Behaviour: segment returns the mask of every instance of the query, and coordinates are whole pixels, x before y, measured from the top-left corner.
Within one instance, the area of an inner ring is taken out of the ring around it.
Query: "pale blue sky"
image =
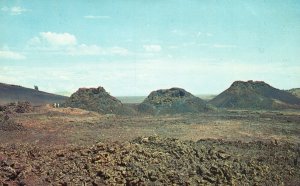
[[[126,95],[147,95],[153,90],[162,88],[181,87],[195,94],[217,94],[224,90],[235,80],[262,80],[280,89],[287,89],[300,86],[300,1],[257,1],[231,0],[225,1],[203,0],[116,0],[98,1],[62,0],[58,1],[42,0],[0,0],[0,82],[15,84],[30,87],[37,84],[41,90],[57,93],[62,92],[72,92],[81,87],[93,87],[102,86],[115,96]]]

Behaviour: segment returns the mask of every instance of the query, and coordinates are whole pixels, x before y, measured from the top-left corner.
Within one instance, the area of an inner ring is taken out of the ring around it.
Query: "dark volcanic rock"
[[[9,103],[5,105],[0,105],[0,112],[5,112],[6,114],[21,113],[25,113],[32,112],[33,110],[33,106],[28,102],[27,101],[23,102]]]
[[[138,106],[139,111],[141,112],[153,114],[167,114],[186,113],[190,113],[188,112],[194,113],[206,111],[213,109],[211,107],[207,105],[205,101],[180,88],[172,88],[170,89],[163,89],[151,92],[149,96]]]
[[[25,128],[22,124],[18,123],[15,122],[8,114],[4,114],[0,112],[0,131],[21,131],[25,130]]]
[[[18,102],[16,103],[11,103],[4,105],[0,105],[0,131],[20,131],[25,130],[25,128],[21,123],[17,123],[14,119],[15,114],[28,113],[33,111],[33,109],[32,105],[28,102]]]
[[[21,124],[15,122],[11,120],[4,120],[4,121],[0,119],[0,131],[22,131],[26,130],[24,126]]]
[[[62,105],[66,107],[71,107],[84,109],[87,110],[94,111],[105,114],[133,114],[134,110],[122,104],[119,100],[112,96],[107,93],[103,87],[100,87],[96,88],[81,88],[77,91],[71,95],[71,97]]]
[[[263,109],[272,109],[293,108],[300,108],[300,99],[289,93],[285,91],[277,89],[262,81],[246,81],[248,82],[240,81],[235,81],[229,88],[217,96],[208,103],[210,103],[218,107],[231,108],[240,108]]]
[[[106,143],[100,142],[90,147],[64,147],[61,149],[38,147],[31,145],[0,146],[0,185],[97,185],[293,185],[289,183],[299,184],[300,169],[298,164],[295,164],[295,160],[299,155],[297,149],[298,147],[293,144],[277,144],[258,142],[249,143],[235,142],[227,142],[220,140],[202,140],[197,142],[187,141],[182,141],[172,138],[163,138],[155,136],[141,137],[129,142],[117,143]]]

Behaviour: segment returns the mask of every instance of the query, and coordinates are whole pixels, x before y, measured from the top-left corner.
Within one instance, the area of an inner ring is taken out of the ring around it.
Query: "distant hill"
[[[294,95],[299,98],[300,98],[300,88],[294,88],[286,91],[288,91],[288,92]]]
[[[67,97],[40,91],[33,89],[27,88],[20,86],[1,83],[0,84],[0,104],[6,104],[12,102],[23,101],[27,101],[31,103],[33,105],[38,105],[54,103],[59,103],[64,102],[67,98]]]
[[[240,81],[235,81],[229,88],[217,96],[208,103],[210,103],[218,107],[229,108],[239,108],[262,109],[274,109],[295,108],[300,108],[300,99],[290,93],[283,90],[277,89],[262,81],[246,81],[248,82]]]
[[[157,115],[158,114],[166,114],[189,113],[195,113],[200,112],[207,111],[212,109],[205,101],[195,96],[183,89],[179,88],[172,88],[170,89],[162,89],[155,91],[151,92],[149,96],[138,106],[138,110],[143,113],[153,114]]]
[[[135,110],[133,108],[129,107],[128,106],[121,103],[121,101],[107,93],[105,89],[103,87],[99,87],[97,88],[80,88],[67,99],[63,106],[67,107],[71,107],[84,109],[86,110],[95,111],[104,114],[119,114],[124,115],[131,114],[135,114]]]

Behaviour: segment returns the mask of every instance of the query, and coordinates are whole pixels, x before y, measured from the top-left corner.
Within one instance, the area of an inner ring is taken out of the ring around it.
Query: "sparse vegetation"
[[[37,87],[35,84],[34,89],[38,91],[39,91],[38,85]]]

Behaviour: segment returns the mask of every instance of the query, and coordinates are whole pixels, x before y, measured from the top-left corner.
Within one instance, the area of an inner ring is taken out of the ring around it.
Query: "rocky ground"
[[[6,130],[0,127],[0,185],[300,185],[300,112],[295,110],[283,111],[223,110],[213,113],[171,115],[157,116],[135,116],[129,117],[110,114],[106,115],[74,108],[66,108],[36,107],[31,112],[10,114],[8,120],[20,125],[23,129]]]
[[[11,103],[3,105],[0,105],[0,112],[4,114],[10,114],[21,113],[25,113],[32,112],[33,110],[33,106],[28,102],[17,102],[15,103]]]
[[[296,185],[300,183],[300,145],[256,142],[248,143],[227,142],[220,140],[202,140],[197,142],[187,141],[182,141],[172,138],[162,138],[153,136],[151,137],[141,137],[129,142],[104,143],[100,142],[90,147],[75,147],[52,149],[39,148],[28,145],[23,145],[1,146],[0,161],[0,176],[3,185],[7,184],[24,185],[68,185],[71,183],[74,185],[280,185],[284,184],[289,185]]]
[[[12,103],[0,106],[0,130],[5,131],[20,131],[25,130],[25,127],[20,123],[15,122],[12,118],[14,118],[16,114],[32,112],[33,110],[33,109],[32,105],[28,102],[15,102],[17,103]]]

